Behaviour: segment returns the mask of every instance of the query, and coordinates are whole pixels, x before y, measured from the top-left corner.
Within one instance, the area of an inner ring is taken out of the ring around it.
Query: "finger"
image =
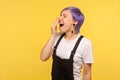
[[[58,23],[60,19],[60,17],[57,17],[56,20]]]
[[[57,27],[57,26],[59,22],[59,18],[60,17],[56,18],[55,22],[53,23],[53,27]]]

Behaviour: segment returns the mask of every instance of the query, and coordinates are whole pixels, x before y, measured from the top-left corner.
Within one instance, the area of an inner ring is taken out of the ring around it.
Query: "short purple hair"
[[[62,10],[60,14],[65,10],[70,10],[71,14],[72,14],[73,20],[77,21],[78,22],[75,27],[75,31],[78,33],[82,24],[83,24],[84,20],[84,16],[82,12],[81,12],[79,8],[71,6],[72,7],[67,7]]]

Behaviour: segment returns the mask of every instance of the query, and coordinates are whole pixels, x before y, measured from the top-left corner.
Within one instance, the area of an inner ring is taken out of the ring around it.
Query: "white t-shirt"
[[[80,73],[81,67],[82,69],[82,64],[87,63],[93,63],[93,53],[91,41],[85,37],[83,37],[77,49],[73,59],[74,60],[73,67],[74,80],[82,80],[82,78]],[[76,39],[68,41],[68,39],[67,41],[63,35],[63,37],[60,42],[57,48],[56,55],[63,59],[69,59],[71,54],[71,52],[73,49],[77,41],[80,36],[80,34],[79,34]],[[58,40],[62,34],[61,33],[57,33],[57,35],[55,39],[55,41],[53,47],[55,46]]]

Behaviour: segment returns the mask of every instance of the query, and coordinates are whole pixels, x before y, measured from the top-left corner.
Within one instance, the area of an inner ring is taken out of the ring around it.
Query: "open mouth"
[[[60,28],[61,27],[65,24],[59,24]]]

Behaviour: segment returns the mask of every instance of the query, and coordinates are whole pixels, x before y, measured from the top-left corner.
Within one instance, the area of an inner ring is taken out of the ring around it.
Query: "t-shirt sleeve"
[[[83,51],[83,63],[93,63],[94,62],[93,55],[93,50],[91,41],[88,40],[86,43],[85,47]]]

